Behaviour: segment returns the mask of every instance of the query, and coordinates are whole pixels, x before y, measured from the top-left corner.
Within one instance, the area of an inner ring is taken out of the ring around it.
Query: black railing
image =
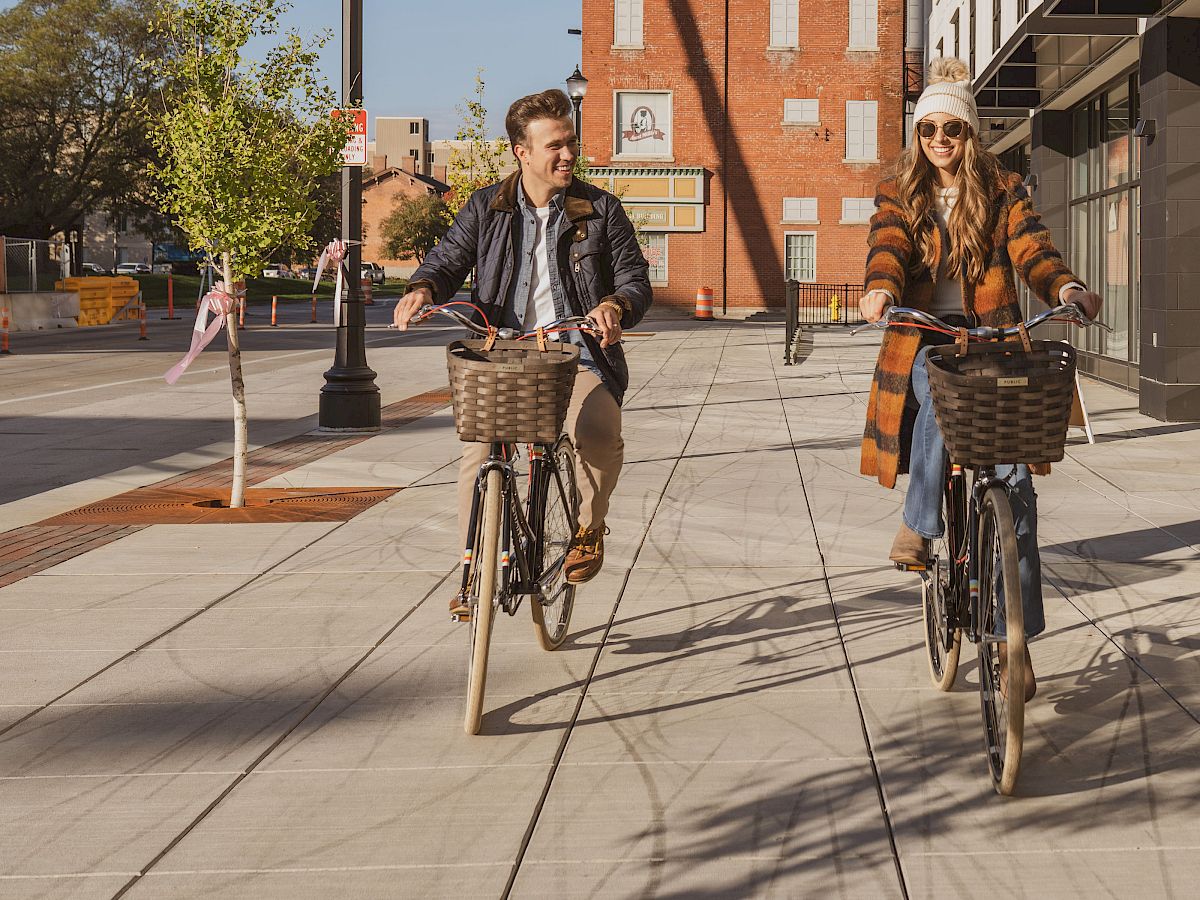
[[[835,326],[858,325],[864,322],[859,309],[859,300],[863,293],[863,285],[854,283],[831,284],[809,283],[790,280],[786,282],[785,301],[785,364],[790,365],[797,333],[800,326]]]

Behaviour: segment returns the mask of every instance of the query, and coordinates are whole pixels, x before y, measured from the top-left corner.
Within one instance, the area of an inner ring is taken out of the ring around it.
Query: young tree
[[[480,67],[476,73],[474,99],[468,99],[456,109],[463,117],[463,123],[456,135],[457,140],[467,142],[464,149],[455,148],[447,162],[447,179],[452,189],[447,199],[447,205],[450,217],[456,216],[474,191],[500,180],[500,174],[510,151],[510,145],[504,137],[492,141],[487,135],[487,110],[484,100],[485,85]]]
[[[161,11],[150,30],[164,37],[173,50],[165,61],[150,61],[149,68],[170,87],[152,133],[163,162],[150,168],[161,187],[158,196],[163,208],[186,235],[193,250],[200,251],[223,275],[226,302],[240,280],[259,271],[275,249],[294,244],[307,234],[318,211],[314,196],[316,181],[338,169],[348,124],[329,115],[337,98],[319,78],[317,51],[329,38],[328,32],[307,43],[295,32],[286,32],[260,63],[242,58],[245,46],[252,37],[278,35],[278,16],[290,6],[282,0],[163,0]],[[230,507],[244,506],[247,442],[247,417],[235,312],[224,315],[234,407],[234,467]]]
[[[391,259],[415,258],[419,264],[448,231],[449,225],[448,208],[445,200],[435,194],[412,198],[399,198],[391,214],[381,223],[384,253]]]

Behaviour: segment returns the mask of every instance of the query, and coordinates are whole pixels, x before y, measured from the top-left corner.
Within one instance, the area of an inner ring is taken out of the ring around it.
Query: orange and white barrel
[[[708,287],[702,287],[697,290],[695,302],[695,311],[694,318],[698,320],[713,320],[713,290]]]

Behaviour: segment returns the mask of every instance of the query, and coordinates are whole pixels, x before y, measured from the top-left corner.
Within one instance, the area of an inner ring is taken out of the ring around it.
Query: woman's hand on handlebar
[[[892,304],[892,298],[887,292],[880,290],[874,290],[862,296],[859,301],[860,311],[866,321],[873,324],[881,319],[888,306]]]
[[[396,328],[402,331],[406,331],[411,320],[422,307],[433,303],[433,295],[426,287],[419,287],[403,296],[396,304],[393,313],[393,321]]]
[[[1102,307],[1103,299],[1099,294],[1091,291],[1075,289],[1066,293],[1061,299],[1063,303],[1078,305],[1087,319],[1094,320]]]

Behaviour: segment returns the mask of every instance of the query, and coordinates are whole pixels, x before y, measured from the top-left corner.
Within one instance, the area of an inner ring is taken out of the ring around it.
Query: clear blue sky
[[[453,138],[461,118],[454,109],[472,91],[475,69],[483,66],[490,128],[495,136],[503,135],[503,117],[509,103],[517,97],[553,86],[561,87],[581,57],[580,37],[566,34],[568,28],[580,28],[582,0],[364,0],[364,103],[372,119],[377,115],[423,116],[429,119],[431,139]],[[323,55],[325,72],[334,88],[340,91],[341,49],[337,31],[341,16],[342,0],[296,0],[282,23],[305,34],[329,28],[336,32]]]

